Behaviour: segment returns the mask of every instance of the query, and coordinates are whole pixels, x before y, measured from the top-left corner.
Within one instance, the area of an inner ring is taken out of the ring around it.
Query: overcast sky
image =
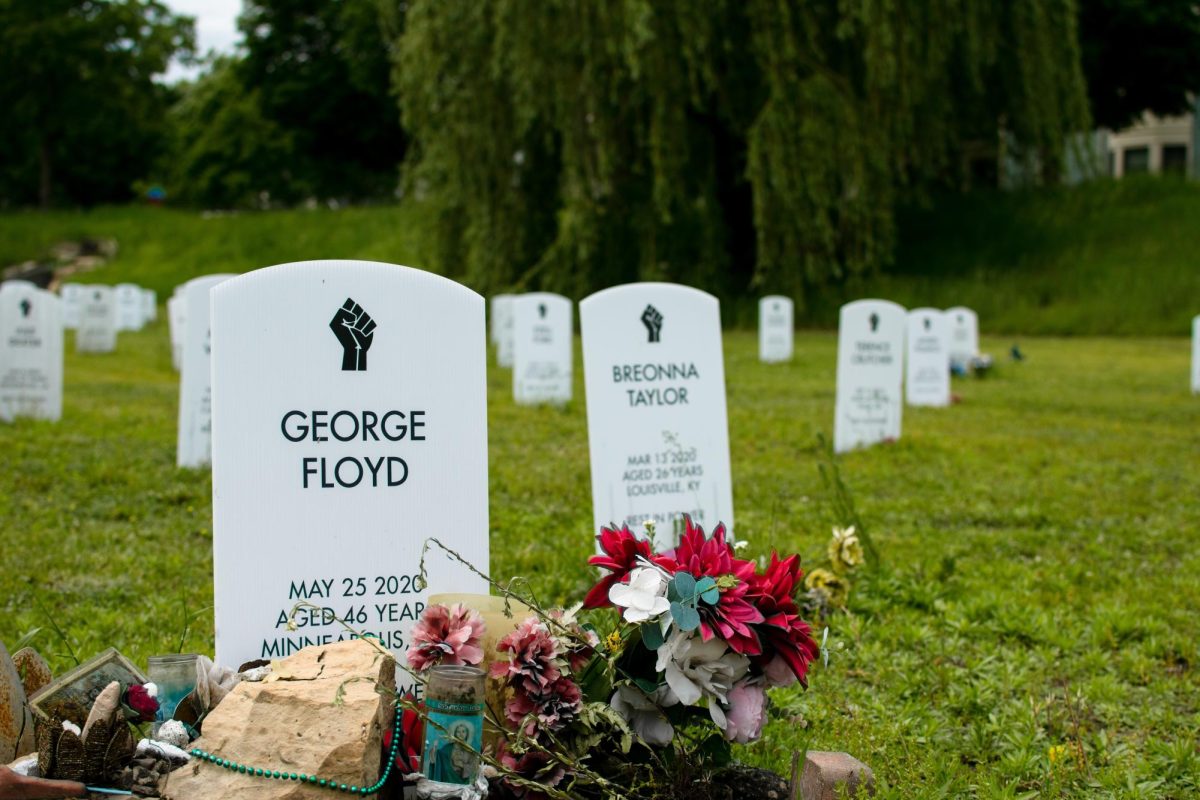
[[[175,12],[194,17],[196,21],[197,49],[198,54],[205,55],[211,50],[226,53],[232,52],[239,37],[236,27],[236,19],[241,10],[241,0],[164,0],[165,4]],[[194,77],[198,71],[194,68],[185,68],[178,64],[173,64],[167,73],[166,81],[173,82],[181,79]]]

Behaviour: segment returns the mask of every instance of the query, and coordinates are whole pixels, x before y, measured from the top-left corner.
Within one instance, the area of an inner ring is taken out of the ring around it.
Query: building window
[[[1162,173],[1182,176],[1186,174],[1187,166],[1188,146],[1179,144],[1164,145],[1162,149]]]
[[[1145,173],[1149,172],[1149,148],[1145,146],[1140,147],[1132,147],[1124,149],[1122,155],[1123,174],[1127,175]]]

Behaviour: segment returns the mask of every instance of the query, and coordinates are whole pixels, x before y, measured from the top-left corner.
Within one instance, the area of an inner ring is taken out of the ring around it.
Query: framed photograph
[[[147,683],[147,679],[137,667],[114,648],[110,648],[94,658],[59,677],[30,698],[30,704],[35,713],[47,719],[68,719],[80,725],[84,723],[96,697],[110,682],[117,681],[124,686]]]

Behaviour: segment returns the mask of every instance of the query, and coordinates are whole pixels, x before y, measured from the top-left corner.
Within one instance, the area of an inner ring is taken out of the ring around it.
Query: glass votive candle
[[[147,673],[148,679],[157,685],[158,693],[158,709],[153,727],[154,734],[162,723],[172,719],[178,705],[195,689],[198,654],[173,654],[148,658]]]
[[[471,785],[478,776],[483,739],[484,671],[476,667],[456,665],[439,665],[431,668],[425,689],[425,705],[428,719],[425,723],[425,738],[422,763],[422,773],[428,780],[451,785]]]

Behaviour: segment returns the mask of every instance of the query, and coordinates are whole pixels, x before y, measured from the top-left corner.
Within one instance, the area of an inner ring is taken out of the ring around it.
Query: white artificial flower
[[[612,603],[625,609],[623,615],[626,621],[632,623],[640,623],[669,611],[670,604],[666,597],[667,582],[659,570],[649,567],[640,567],[632,570],[628,584],[617,583],[610,587],[608,597]]]
[[[721,704],[727,704],[727,694],[737,680],[746,675],[749,669],[749,659],[728,649],[725,642],[715,637],[707,642],[694,634],[676,630],[658,650],[657,670],[665,675],[667,685],[674,698],[685,705],[697,705],[702,698],[707,698],[709,711],[714,723],[724,731],[726,724],[726,716]]]
[[[69,720],[62,720],[62,726],[64,731],[68,731],[73,733],[77,736],[82,736],[82,732],[79,726]]]
[[[158,694],[158,688],[156,684],[152,682],[146,682],[143,686],[147,693],[149,697],[153,698],[157,698]]]
[[[640,738],[648,744],[660,746],[670,743],[675,730],[662,711],[662,706],[675,704],[675,700],[663,686],[651,696],[646,695],[642,690],[634,686],[622,685],[617,690],[610,701],[612,708],[628,722]]]

